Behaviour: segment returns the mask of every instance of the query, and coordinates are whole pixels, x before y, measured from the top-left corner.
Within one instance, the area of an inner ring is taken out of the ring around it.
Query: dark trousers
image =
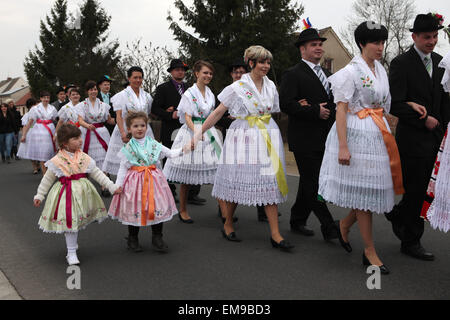
[[[290,225],[306,225],[307,220],[309,217],[312,210],[319,220],[322,226],[326,227],[334,223],[332,216],[325,203],[318,200],[319,174],[324,152],[309,152],[306,154],[302,151],[294,151],[295,158],[300,175],[299,184],[296,201],[291,209]]]
[[[153,235],[162,235],[163,225],[163,223],[159,223],[151,226]],[[140,227],[132,226],[130,225],[128,226],[129,236],[136,237],[137,237],[139,233]]]
[[[426,192],[436,157],[436,156],[431,157],[414,158],[408,157],[401,157],[402,172],[405,191],[402,199],[399,204],[395,206],[392,212],[388,214],[392,223],[394,233],[401,241],[403,247],[413,246],[420,244],[420,240],[424,232],[424,222],[420,215],[422,206],[425,199]]]

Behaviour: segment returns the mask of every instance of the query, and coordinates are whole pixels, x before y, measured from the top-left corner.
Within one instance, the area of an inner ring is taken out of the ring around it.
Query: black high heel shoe
[[[270,240],[273,247],[274,248],[279,249],[283,251],[288,251],[293,248],[296,247],[288,242],[289,241],[283,240],[278,243],[276,241],[275,242],[271,236]]]
[[[341,245],[348,253],[352,252],[352,248],[349,242],[345,242],[342,237],[342,234],[340,230],[340,221],[338,220],[336,221],[339,232],[339,241]]]
[[[183,219],[181,216],[181,214],[178,214],[180,221],[187,224],[192,224],[195,222],[191,219]]]
[[[386,275],[390,273],[389,269],[384,265],[380,266],[378,266],[380,270],[380,273]],[[368,259],[365,254],[365,252],[363,252],[363,258],[362,256],[363,265],[366,266],[371,266],[372,264]]]
[[[241,242],[242,240],[236,236],[235,232],[231,232],[231,233],[227,235],[224,229],[221,229],[223,237],[227,239],[228,241],[237,242]]]

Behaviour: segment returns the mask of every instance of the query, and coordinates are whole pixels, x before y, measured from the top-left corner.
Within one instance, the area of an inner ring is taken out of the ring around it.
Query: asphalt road
[[[209,200],[205,206],[188,206],[195,223],[191,225],[182,224],[177,217],[164,225],[164,237],[170,248],[169,254],[159,254],[151,249],[151,229],[141,229],[140,240],[145,252],[136,254],[126,250],[127,227],[109,219],[100,224],[93,224],[79,234],[79,258],[81,262],[81,290],[69,290],[66,285],[68,279],[65,242],[63,235],[45,234],[39,230],[37,224],[41,210],[33,207],[32,200],[40,180],[40,175],[32,175],[30,161],[22,160],[9,165],[0,163],[0,267],[22,297],[28,299],[167,299],[185,300],[234,299],[290,300],[313,299],[450,299],[450,235],[431,229],[428,224],[422,241],[424,246],[435,254],[437,259],[433,262],[420,261],[401,254],[399,242],[392,233],[391,226],[383,216],[374,216],[374,234],[377,249],[383,261],[391,270],[391,275],[381,277],[381,290],[368,290],[366,283],[368,276],[361,262],[363,246],[356,224],[349,238],[354,250],[351,254],[346,253],[336,241],[327,243],[322,238],[318,221],[312,214],[308,224],[316,231],[315,237],[306,237],[289,232],[289,214],[297,189],[298,177],[288,177],[290,192],[288,201],[281,206],[280,227],[283,235],[296,246],[292,253],[279,252],[271,247],[268,224],[257,222],[255,208],[238,206],[236,232],[244,241],[240,243],[230,243],[221,236],[221,222],[217,215],[217,203],[210,196],[211,186],[202,187],[201,196]],[[343,218],[348,210],[331,207],[335,219]],[[110,199],[105,202],[108,208]]]

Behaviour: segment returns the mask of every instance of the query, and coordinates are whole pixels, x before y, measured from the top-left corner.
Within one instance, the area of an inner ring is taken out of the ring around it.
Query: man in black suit
[[[65,89],[63,87],[59,87],[57,90],[56,94],[58,99],[52,103],[51,103],[56,109],[58,112],[65,104],[69,103],[68,102]]]
[[[152,113],[157,116],[158,116],[161,121],[161,141],[163,145],[169,148],[172,146],[175,136],[172,136],[175,130],[181,127],[181,126],[177,112],[177,108],[181,99],[181,97],[188,88],[184,80],[186,71],[189,69],[187,65],[179,59],[173,59],[167,72],[171,74],[171,79],[157,87],[152,105]],[[206,200],[197,196],[200,191],[200,185],[196,186],[191,186],[188,195],[188,203],[199,205],[203,205]],[[169,184],[173,194],[176,196],[176,188],[174,184]]]
[[[450,104],[448,94],[444,92],[441,82],[444,70],[437,66],[443,57],[433,52],[438,40],[438,30],[442,28],[435,16],[421,14],[416,17],[413,30],[411,29],[414,46],[407,52],[397,57],[391,62],[389,79],[392,99],[391,113],[399,118],[396,133],[396,139],[400,153],[405,193],[400,203],[386,216],[392,223],[394,232],[401,241],[401,252],[419,259],[430,261],[434,259],[434,255],[423,248],[420,241],[424,231],[424,221],[420,216],[422,205],[424,201],[429,180],[437,153],[450,117]],[[411,108],[413,104],[426,108],[427,116],[423,117]]]
[[[289,148],[294,154],[300,174],[299,185],[296,201],[291,210],[290,222],[292,231],[298,233],[309,236],[314,235],[314,231],[306,227],[307,220],[312,210],[320,221],[322,234],[325,240],[338,238],[339,230],[325,203],[318,195],[318,185],[320,169],[325,149],[326,138],[335,120],[335,106],[327,79],[330,74],[327,70],[323,70],[320,65],[320,61],[324,53],[322,45],[326,38],[321,37],[316,29],[308,28],[301,33],[296,44],[300,51],[302,59],[298,64],[285,72],[282,79],[280,93],[280,109],[289,116],[288,135]]]
[[[105,75],[101,77],[101,78],[97,83],[98,90],[98,94],[97,98],[103,102],[111,106],[110,110],[109,111],[111,118],[111,123],[109,122],[105,123],[105,126],[108,130],[111,136],[115,127],[116,112],[113,110],[113,106],[111,100],[110,100],[112,95],[110,92],[112,80],[108,75]]]

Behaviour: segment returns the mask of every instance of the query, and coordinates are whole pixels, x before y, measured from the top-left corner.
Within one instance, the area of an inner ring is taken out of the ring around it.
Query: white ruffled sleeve
[[[183,152],[182,148],[177,148],[172,150],[164,146],[162,146],[161,151],[159,156],[159,160],[161,160],[167,157],[168,158],[175,158],[180,156],[184,153]]]
[[[147,99],[148,97],[147,102],[147,114],[150,114],[151,112],[151,111],[153,100],[152,96],[148,93],[146,91]]]
[[[282,111],[280,109],[279,96],[278,92],[275,87],[274,88],[274,98],[272,110],[271,114],[272,113],[278,113]]]
[[[58,117],[65,122],[71,119],[68,118],[70,118],[68,114],[68,112],[67,112],[70,107],[66,105],[67,106],[63,106],[58,112]]]
[[[186,91],[183,95],[177,108],[180,123],[184,124],[185,123],[186,123],[185,119],[185,115],[194,116],[194,105],[191,101],[190,97],[188,97],[188,91]]]
[[[328,78],[334,97],[334,101],[337,105],[338,102],[350,103],[354,100],[355,90],[356,90],[353,78],[353,75],[349,65],[345,67],[330,77]]]
[[[75,108],[75,112],[84,119],[86,119],[84,104],[84,100],[83,102],[81,102],[74,107]]]
[[[126,93],[123,91],[120,92],[112,97],[111,100],[111,101],[113,105],[113,110],[115,111],[122,110],[126,109],[126,106],[129,101],[128,101]]]
[[[248,115],[248,111],[241,99],[233,89],[232,85],[230,85],[223,89],[223,90],[217,97],[220,102],[228,109],[230,115],[234,117],[244,117]]]

